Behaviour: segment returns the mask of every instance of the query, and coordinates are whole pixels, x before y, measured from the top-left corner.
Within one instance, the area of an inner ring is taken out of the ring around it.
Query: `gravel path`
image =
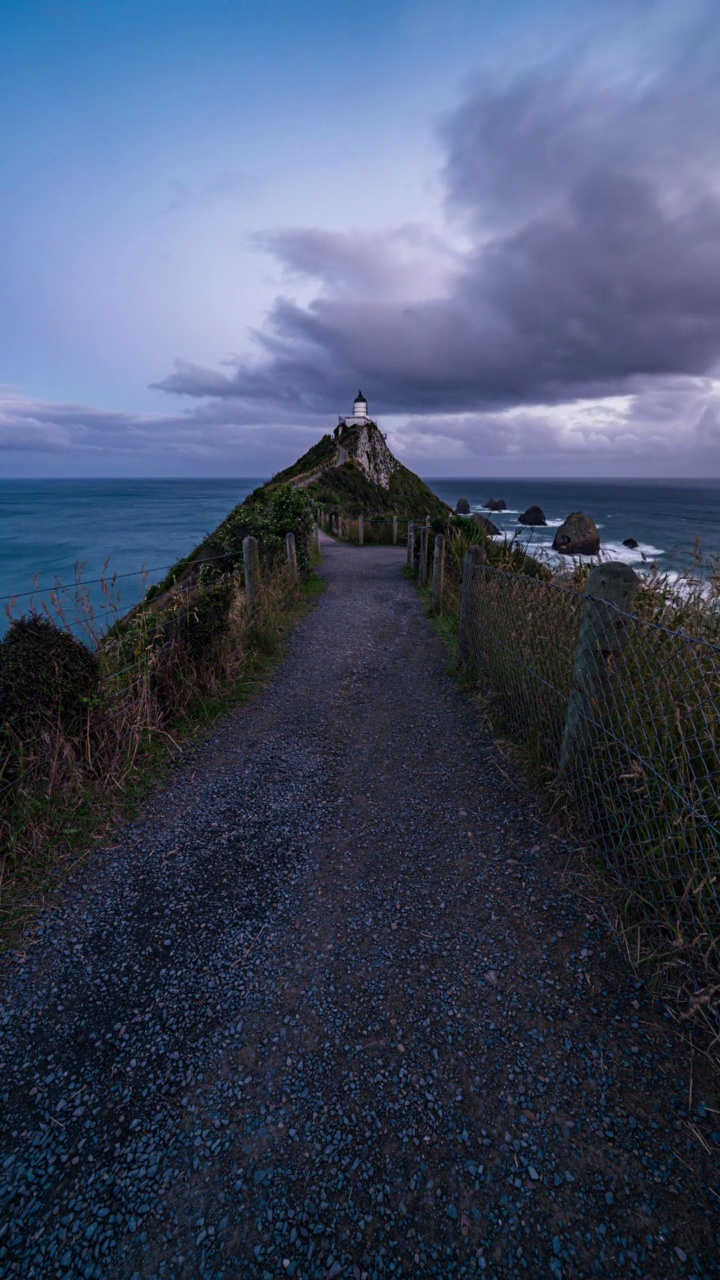
[[[71,881],[58,908],[44,912],[39,934],[4,967],[5,991],[0,1023],[2,1114],[0,1275],[125,1280],[135,1277],[316,1277],[713,1276],[718,1274],[718,1105],[699,1076],[690,1099],[688,1052],[639,986],[571,871],[574,851],[553,833],[512,768],[497,755],[472,703],[444,673],[446,658],[412,585],[402,580],[400,548],[351,548],[324,540],[327,592],[293,634],[288,657],[255,703],[227,717],[213,739],[179,766],[168,789]]]

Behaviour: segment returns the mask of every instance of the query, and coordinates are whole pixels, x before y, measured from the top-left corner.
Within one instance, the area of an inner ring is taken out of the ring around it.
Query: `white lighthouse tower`
[[[369,421],[367,401],[360,390],[353,403],[353,413],[345,418],[344,422],[346,426],[364,425]]]

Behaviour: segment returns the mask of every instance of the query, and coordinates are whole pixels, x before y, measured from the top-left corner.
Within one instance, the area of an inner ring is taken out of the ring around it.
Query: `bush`
[[[225,577],[197,592],[190,603],[184,608],[179,627],[179,637],[196,665],[212,655],[215,649],[224,639],[229,629],[231,608],[234,596],[234,588],[231,578]]]
[[[285,483],[272,491],[260,490],[254,501],[246,502],[235,509],[213,537],[219,551],[226,554],[241,546],[244,537],[251,535],[257,538],[261,546],[262,559],[269,567],[285,559],[285,536],[289,531],[295,534],[299,570],[304,578],[310,570],[308,542],[313,523],[313,504],[306,491]],[[213,554],[206,542],[202,552]]]
[[[69,735],[76,735],[81,726],[89,703],[98,695],[100,687],[100,668],[97,656],[71,634],[61,629],[48,619],[39,615],[32,614],[13,621],[0,646],[0,719],[13,727],[36,721],[51,722],[60,726]]]

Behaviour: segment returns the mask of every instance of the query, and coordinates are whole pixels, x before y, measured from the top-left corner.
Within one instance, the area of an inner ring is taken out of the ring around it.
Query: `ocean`
[[[699,576],[707,575],[713,564],[713,557],[720,557],[720,480],[643,481],[527,480],[437,478],[426,481],[436,493],[454,507],[459,497],[467,497],[473,511],[483,511],[506,536],[519,532],[531,551],[539,549],[548,554],[557,528],[571,512],[582,511],[593,518],[598,527],[603,555],[624,562],[641,572],[655,562],[660,569],[674,575],[692,570]],[[518,515],[532,505],[541,506],[548,526],[532,529],[517,525]],[[489,498],[504,499],[508,509],[500,514],[484,510],[483,505]],[[622,544],[628,538],[636,539],[638,547],[631,550]],[[702,563],[696,561],[699,547]]]
[[[121,613],[141,599],[146,585],[161,580],[170,565],[187,553],[264,479],[258,478],[192,480],[0,480],[0,604],[16,596],[15,614],[41,598],[55,582],[73,584],[76,564],[83,563],[86,580],[98,579],[107,560],[109,573],[121,574],[112,593]],[[522,533],[531,548],[549,548],[556,527],[571,511],[582,510],[596,519],[605,552],[641,570],[653,561],[672,574],[690,568],[697,538],[706,561],[720,554],[720,482],[689,481],[660,482],[427,478],[429,486],[453,507],[463,495],[477,511],[488,498],[504,498],[509,510],[490,516],[505,533],[517,530],[517,514],[533,503],[543,507],[548,527]],[[99,609],[108,601],[96,584],[91,589]],[[624,538],[634,537],[640,545],[635,552],[621,546]],[[4,608],[0,612],[0,635],[8,625]]]
[[[118,578],[111,594],[121,614],[142,599],[147,585],[161,581],[170,566],[183,557],[264,479],[256,478],[186,480],[0,480],[0,636],[6,631],[8,597],[17,596],[16,615],[33,602],[37,607],[55,582],[72,585],[59,597],[71,602],[76,564],[82,564],[84,578],[90,582],[99,578],[108,560],[107,574],[130,575]],[[90,589],[98,611],[109,601],[96,582]]]

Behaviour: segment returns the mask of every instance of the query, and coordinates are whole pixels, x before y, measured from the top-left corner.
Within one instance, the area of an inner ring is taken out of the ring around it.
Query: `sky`
[[[0,4],[0,477],[269,475],[292,461],[349,411],[359,387],[401,461],[424,475],[720,478],[720,9],[711,0],[363,0],[20,0]]]

